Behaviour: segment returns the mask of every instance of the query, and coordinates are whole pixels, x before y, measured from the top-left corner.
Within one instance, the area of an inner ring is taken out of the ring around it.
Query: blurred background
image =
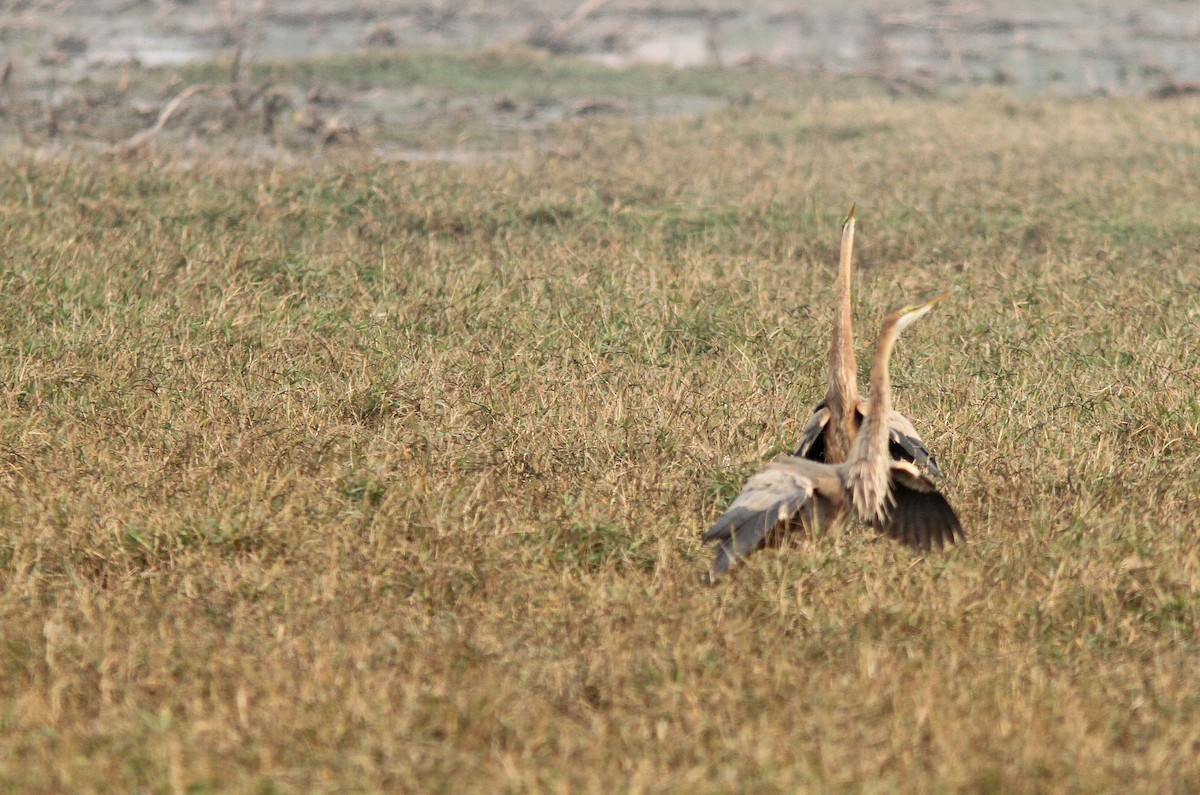
[[[753,4],[678,0],[550,0],[499,3],[480,0],[433,0],[429,2],[204,2],[200,0],[95,0],[5,3],[1,32],[4,55],[30,76],[53,74],[65,80],[82,79],[95,70],[129,65],[166,66],[211,59],[238,45],[262,59],[303,58],[379,48],[467,50],[521,44],[562,54],[578,54],[612,66],[660,62],[675,66],[740,65],[759,61],[795,69],[870,74],[934,85],[1005,83],[1028,90],[1082,93],[1160,90],[1165,84],[1200,81],[1200,11],[1190,2],[980,2],[761,2]]]
[[[265,138],[254,143],[258,153],[347,143],[398,156],[497,147],[496,130],[527,130],[574,115],[662,115],[710,111],[714,105],[763,98],[748,80],[727,92],[712,84],[637,91],[604,80],[554,87],[554,71],[530,66],[539,58],[561,58],[614,69],[665,66],[695,70],[754,71],[817,78],[859,78],[897,94],[941,94],[982,86],[1001,86],[1017,94],[1173,96],[1200,92],[1200,9],[1188,2],[891,2],[742,3],[675,0],[554,0],[502,3],[465,0],[418,2],[204,2],[200,0],[37,0],[4,4],[0,25],[0,144],[10,149],[74,143],[137,150],[153,138],[177,146],[213,145],[222,132],[236,133],[236,146],[246,150],[247,113]],[[478,74],[457,84],[441,56],[468,57],[475,52],[501,58],[498,68],[528,73],[535,84],[517,88],[481,85]],[[409,134],[391,138],[388,125],[408,126]],[[348,63],[359,55],[372,59],[363,69]],[[283,64],[306,63],[301,74]]]

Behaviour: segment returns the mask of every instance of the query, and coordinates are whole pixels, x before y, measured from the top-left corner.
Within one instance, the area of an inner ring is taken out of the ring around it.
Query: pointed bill
[[[930,299],[917,307],[918,308],[931,308],[950,296],[952,291],[946,291]]]
[[[936,305],[947,298],[950,294],[950,290],[932,298],[920,304],[910,305],[897,310],[898,315],[896,321],[900,330],[906,329],[920,318],[927,314]]]

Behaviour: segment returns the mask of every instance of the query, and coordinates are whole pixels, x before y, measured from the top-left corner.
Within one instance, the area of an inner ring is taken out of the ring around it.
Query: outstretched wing
[[[870,522],[876,530],[908,546],[928,551],[935,545],[940,548],[965,537],[960,521],[951,505],[936,489],[933,483],[911,463],[899,461],[890,466],[893,505],[883,519]]]
[[[717,543],[717,552],[710,577],[714,581],[755,550],[762,546],[780,526],[792,519],[815,498],[816,480],[808,470],[813,466],[811,462],[791,456],[781,456],[747,481],[740,494],[704,535],[703,541]]]
[[[895,460],[913,462],[923,467],[936,477],[943,477],[934,457],[928,449],[910,421],[899,412],[893,411],[889,417],[889,455]],[[830,413],[823,400],[815,408],[803,430],[794,455],[818,462],[829,463],[826,459],[825,435],[830,419]],[[860,401],[855,413],[856,431],[861,426],[867,406],[867,401]]]

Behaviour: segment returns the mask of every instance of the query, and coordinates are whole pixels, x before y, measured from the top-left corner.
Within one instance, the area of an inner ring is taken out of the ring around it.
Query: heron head
[[[945,292],[922,303],[905,306],[896,309],[893,313],[899,331],[902,331],[929,312],[934,306],[947,298],[951,293]]]

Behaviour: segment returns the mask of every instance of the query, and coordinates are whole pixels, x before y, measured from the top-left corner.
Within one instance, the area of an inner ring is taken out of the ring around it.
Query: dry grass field
[[[1193,100],[1017,100],[991,93],[948,99],[890,98],[862,87],[817,86],[682,120],[568,120],[507,156],[470,163],[380,163],[365,156],[282,166],[145,158],[9,156],[0,173],[0,786],[5,792],[1193,792],[1200,788],[1200,396],[1200,104]],[[711,557],[697,539],[758,465],[791,445],[822,391],[839,222],[852,200],[859,204],[856,322],[863,359],[886,308],[949,287],[955,295],[902,339],[893,364],[896,400],[938,455],[969,543],[926,559],[858,530],[766,550],[717,588],[700,584]]]

